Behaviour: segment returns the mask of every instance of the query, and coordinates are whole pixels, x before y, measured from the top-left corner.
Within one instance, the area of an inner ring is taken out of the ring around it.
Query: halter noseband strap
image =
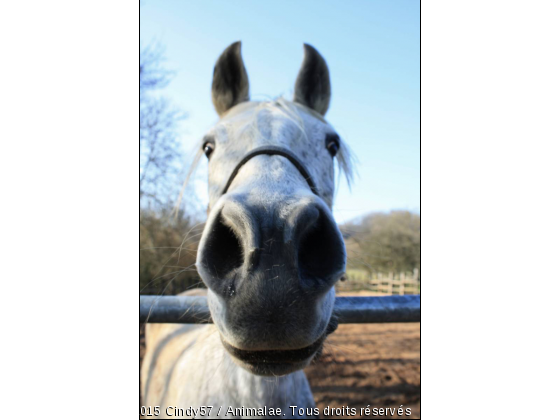
[[[225,194],[242,166],[252,158],[258,155],[278,155],[287,158],[296,167],[307,182],[311,190],[315,195],[319,195],[317,188],[313,180],[301,162],[292,152],[287,149],[275,146],[263,146],[252,150],[246,155],[243,158],[237,165],[231,174],[223,190],[221,195]]]

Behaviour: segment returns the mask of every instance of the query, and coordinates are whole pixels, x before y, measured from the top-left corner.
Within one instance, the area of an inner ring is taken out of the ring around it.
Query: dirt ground
[[[397,418],[420,419],[420,323],[409,324],[350,324],[340,325],[335,333],[331,334],[326,343],[321,357],[305,370],[322,418]],[[369,406],[373,408],[411,408],[410,416],[360,414],[360,409]],[[338,407],[356,408],[356,416],[324,416],[323,411],[327,406],[331,408]],[[141,329],[140,340],[140,354],[141,360],[144,353],[143,331]]]
[[[321,358],[305,370],[313,392],[317,406],[321,412],[327,407],[350,407],[356,409],[356,416],[320,416],[324,418],[398,418],[420,419],[420,326],[417,322],[410,324],[350,324],[340,325],[335,333],[329,336]],[[411,416],[384,416],[360,415],[360,409],[368,406],[379,408],[411,408]]]

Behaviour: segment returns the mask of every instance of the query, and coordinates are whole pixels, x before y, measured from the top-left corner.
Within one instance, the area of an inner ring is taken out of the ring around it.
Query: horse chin
[[[305,368],[311,361],[321,353],[326,334],[323,334],[320,338],[310,345],[304,348],[287,350],[241,350],[227,343],[222,336],[222,344],[230,355],[235,363],[253,374],[261,376],[279,376],[286,375]]]
[[[243,362],[238,359],[234,357],[233,359],[235,363],[251,373],[258,376],[274,376],[276,377],[288,375],[297,371],[305,368],[309,364],[310,360],[303,363],[253,363]]]

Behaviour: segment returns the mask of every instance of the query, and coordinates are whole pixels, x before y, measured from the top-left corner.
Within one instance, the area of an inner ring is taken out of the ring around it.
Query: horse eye
[[[326,143],[326,147],[332,157],[334,158],[338,151],[340,147],[340,143],[339,136],[335,134],[327,134],[325,142]]]
[[[216,147],[215,146],[213,142],[208,141],[206,142],[205,142],[203,146],[203,150],[208,159]]]

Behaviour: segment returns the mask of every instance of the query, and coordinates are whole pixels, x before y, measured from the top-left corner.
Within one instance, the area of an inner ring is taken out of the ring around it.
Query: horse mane
[[[273,100],[255,103],[253,112],[257,113],[262,110],[266,109],[274,113],[279,112],[288,120],[295,124],[300,131],[303,137],[307,138],[303,121],[298,112],[302,111],[310,115],[324,123],[330,125],[321,114],[307,107],[281,97]],[[339,178],[343,173],[350,189],[354,181],[356,157],[343,139],[340,139],[340,147],[335,157]],[[203,153],[200,143],[197,147],[197,151],[184,181],[175,206],[174,212],[175,216],[178,214],[183,195],[190,180],[197,168]],[[251,123],[248,127],[237,127],[242,130],[250,130],[252,135],[259,135],[259,130],[256,124]],[[230,111],[230,115],[235,115],[236,111],[240,113],[238,106]]]

